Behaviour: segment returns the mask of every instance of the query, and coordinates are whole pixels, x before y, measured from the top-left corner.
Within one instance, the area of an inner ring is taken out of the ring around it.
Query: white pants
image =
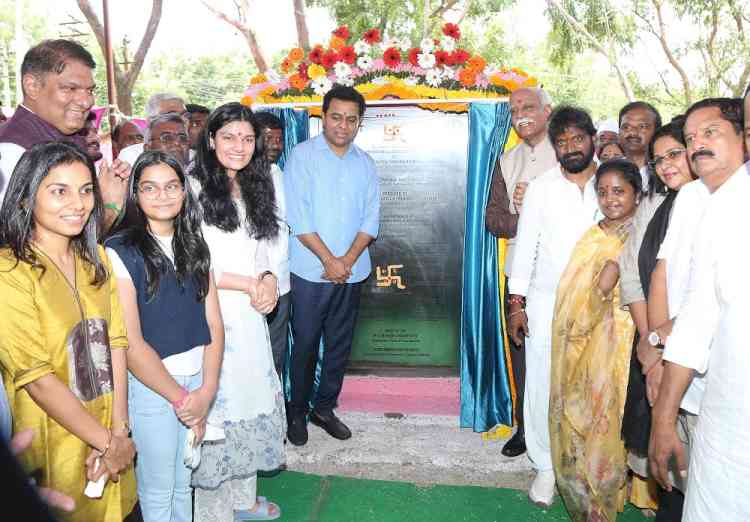
[[[549,407],[551,369],[551,340],[552,320],[556,295],[530,291],[527,297],[526,308],[530,335],[525,343],[526,376],[524,398],[524,414],[525,436],[528,457],[537,471],[549,471],[553,469],[551,456],[548,413]]]

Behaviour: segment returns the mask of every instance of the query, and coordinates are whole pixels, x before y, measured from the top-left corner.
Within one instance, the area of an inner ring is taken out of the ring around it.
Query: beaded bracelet
[[[513,316],[521,313],[525,313],[525,309],[523,308],[521,309],[520,309],[510,313],[508,316],[508,318],[513,317]]]
[[[183,405],[189,394],[189,391],[185,388],[183,387],[181,388],[182,392],[181,397],[177,400],[172,402],[172,407],[176,410],[180,409]]]
[[[509,298],[509,304],[519,304],[523,305],[525,302],[525,297],[520,295],[511,295]]]

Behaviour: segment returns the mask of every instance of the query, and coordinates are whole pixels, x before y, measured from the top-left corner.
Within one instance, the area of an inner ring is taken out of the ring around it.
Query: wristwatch
[[[662,340],[657,330],[652,330],[648,335],[647,339],[649,344],[653,347],[658,348],[662,346]]]

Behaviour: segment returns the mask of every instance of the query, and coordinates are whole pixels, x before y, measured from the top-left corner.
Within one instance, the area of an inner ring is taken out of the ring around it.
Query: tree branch
[[[576,31],[586,39],[593,48],[601,54],[605,56],[616,73],[625,94],[629,101],[633,101],[635,99],[631,85],[625,73],[622,69],[617,60],[597,39],[593,37],[585,27],[569,13],[565,10],[559,0],[546,0],[550,9],[556,9],[567,23]]]
[[[686,104],[688,105],[692,104],[692,92],[689,77],[684,69],[677,60],[671,50],[667,42],[666,25],[663,18],[662,10],[663,0],[651,0],[656,12],[659,30],[657,36],[663,50],[670,64],[678,74],[681,80]]]
[[[264,72],[268,70],[268,66],[254,30],[247,21],[250,9],[249,0],[235,0],[234,3],[238,13],[238,19],[232,18],[227,14],[207,0],[201,0],[201,3],[210,11],[221,20],[229,24],[238,30],[244,37],[253,57],[255,64],[260,72]]]
[[[307,51],[310,49],[310,45],[309,32],[307,24],[304,0],[293,0],[294,15],[298,39],[298,45],[302,48]]]
[[[126,83],[129,91],[131,90],[142,68],[145,58],[154,38],[159,25],[162,13],[162,8],[163,0],[153,0],[151,12],[144,35],[136,52],[132,64],[126,74]]]
[[[248,29],[240,20],[231,18],[225,13],[206,0],[201,0],[201,3],[210,11],[221,20],[231,25],[240,31],[244,33]]]

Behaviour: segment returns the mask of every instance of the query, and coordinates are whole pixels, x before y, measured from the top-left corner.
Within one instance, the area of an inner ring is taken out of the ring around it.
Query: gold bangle
[[[113,434],[111,430],[107,430],[109,435],[109,438],[104,449],[105,450],[98,450],[100,454],[99,456],[100,458],[104,458],[110,448],[113,436]]]
[[[510,313],[508,316],[508,318],[512,317],[520,313],[525,313],[525,309],[523,308],[520,309]]]

